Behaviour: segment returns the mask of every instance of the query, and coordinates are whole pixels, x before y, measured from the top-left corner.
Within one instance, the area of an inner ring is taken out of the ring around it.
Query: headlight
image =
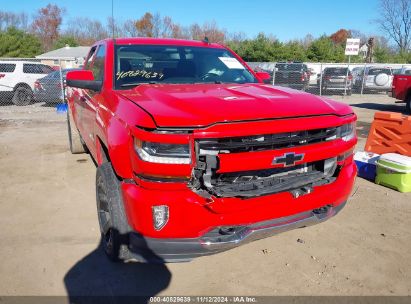
[[[332,135],[325,139],[328,141],[334,140],[340,138],[344,141],[348,141],[354,138],[356,134],[356,123],[354,122],[352,123],[347,124],[337,127],[336,129],[334,133],[333,131],[333,135]]]
[[[188,144],[175,144],[161,143],[142,141],[135,138],[134,141],[134,147],[137,153],[141,159],[145,161],[154,163],[173,164],[190,164],[190,150]]]
[[[339,133],[339,137],[341,137],[343,141],[348,141],[354,138],[356,134],[356,123],[354,122],[340,126],[339,129],[340,129]]]

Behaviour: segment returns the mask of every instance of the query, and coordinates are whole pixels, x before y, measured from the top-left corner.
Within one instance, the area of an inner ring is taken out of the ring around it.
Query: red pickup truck
[[[199,41],[139,38],[98,41],[91,49],[83,70],[69,72],[67,76],[68,124],[71,153],[89,152],[97,164],[96,189],[98,216],[104,250],[112,260],[136,259],[142,261],[176,262],[224,251],[248,242],[292,229],[319,223],[335,215],[345,205],[355,180],[356,170],[352,155],[357,139],[355,129],[356,116],[349,106],[327,99],[286,88],[276,87],[263,82],[270,75],[255,72],[236,54],[224,46]]]
[[[392,97],[402,101],[407,104],[406,105],[406,112],[407,114],[411,114],[411,75],[404,75],[398,74],[394,76],[392,84],[392,89],[388,94]]]

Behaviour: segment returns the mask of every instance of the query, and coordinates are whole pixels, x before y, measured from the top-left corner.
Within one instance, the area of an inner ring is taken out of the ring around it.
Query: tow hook
[[[289,192],[294,196],[292,197],[297,198],[304,195],[310,194],[313,190],[314,189],[310,186],[306,186],[298,189],[295,189]]]

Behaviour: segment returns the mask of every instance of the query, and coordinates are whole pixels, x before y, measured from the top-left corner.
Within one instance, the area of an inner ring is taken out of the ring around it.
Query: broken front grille
[[[281,192],[290,191],[296,197],[301,195],[310,193],[313,187],[330,183],[336,179],[335,175],[337,166],[336,158],[315,162],[284,168],[278,168],[245,172],[216,174],[211,184],[212,186],[209,190],[212,194],[218,197],[251,197]]]
[[[227,173],[217,173],[218,165],[217,155],[208,155],[205,157],[201,155],[198,162],[204,164],[205,170],[195,169],[194,174],[190,182],[191,188],[199,194],[206,197],[212,195],[218,197],[234,197],[247,198],[277,193],[284,192],[290,192],[295,197],[310,193],[314,187],[331,183],[337,178],[339,170],[337,166],[337,157],[333,158],[289,167]]]
[[[218,151],[222,153],[250,152],[255,151],[270,150],[293,147],[317,143],[323,142],[336,137],[337,135],[337,128],[322,128],[324,129],[307,130],[303,131],[268,134],[255,136],[235,137],[212,139],[203,139],[198,142],[201,155],[201,150],[212,151]]]

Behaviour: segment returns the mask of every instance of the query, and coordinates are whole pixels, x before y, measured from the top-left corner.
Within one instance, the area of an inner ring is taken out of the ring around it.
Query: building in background
[[[61,61],[61,68],[77,68],[83,65],[86,57],[91,47],[85,46],[71,47],[67,45],[65,47],[58,49],[36,56],[36,58],[41,60],[41,62],[50,66],[58,66]]]

